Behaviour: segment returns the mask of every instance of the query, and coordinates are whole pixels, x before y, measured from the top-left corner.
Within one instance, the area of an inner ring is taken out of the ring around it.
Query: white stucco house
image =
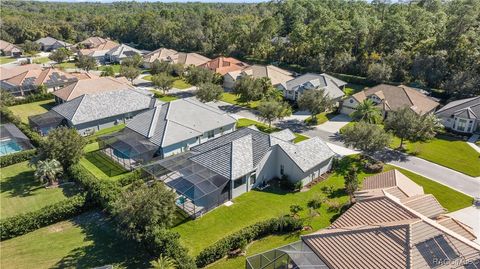
[[[304,92],[310,90],[316,90],[323,89],[328,96],[337,103],[345,95],[343,91],[344,87],[347,83],[331,76],[327,74],[320,74],[308,73],[292,79],[283,83],[277,85],[277,89],[283,92],[284,98],[289,99],[287,100],[297,101],[300,95]]]
[[[452,130],[456,132],[471,134],[480,132],[480,96],[470,98],[453,101],[441,108],[435,113],[436,117],[440,119],[441,123],[448,129]]]

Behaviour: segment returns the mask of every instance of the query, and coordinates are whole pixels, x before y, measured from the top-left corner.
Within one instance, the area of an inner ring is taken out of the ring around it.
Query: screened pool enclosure
[[[174,190],[177,194],[176,205],[184,211],[191,217],[196,218],[227,201],[230,197],[230,180],[189,159],[196,154],[190,152],[186,152],[177,155],[154,161],[142,168],[147,172],[159,180],[162,180],[166,185]]]
[[[15,125],[10,123],[0,124],[0,156],[2,156],[14,153],[33,148],[28,137],[24,134]]]
[[[249,257],[247,258],[246,267],[248,269],[320,269],[329,269],[318,256],[302,241],[298,241],[291,244],[275,249]]]

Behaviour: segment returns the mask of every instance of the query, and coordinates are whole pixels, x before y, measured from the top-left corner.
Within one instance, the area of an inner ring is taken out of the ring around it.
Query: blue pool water
[[[129,159],[130,155],[129,152],[123,152],[120,150],[114,149],[113,152],[114,155],[120,158],[127,159]]]
[[[0,156],[2,156],[13,153],[18,152],[22,150],[21,146],[16,142],[16,141],[8,139],[10,140],[4,140],[0,141]]]

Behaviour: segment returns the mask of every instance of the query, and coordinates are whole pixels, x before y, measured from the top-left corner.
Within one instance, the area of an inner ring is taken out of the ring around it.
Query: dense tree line
[[[162,46],[182,51],[196,51],[212,57],[218,55],[229,55],[260,62],[274,62],[292,66],[296,65],[317,72],[333,72],[364,76],[377,81],[393,81],[405,83],[414,83],[420,86],[446,89],[450,95],[465,96],[480,94],[480,0],[456,0],[443,2],[439,0],[421,0],[408,3],[388,3],[384,0],[364,1],[326,0],[285,0],[258,4],[152,3],[137,3],[133,2],[106,4],[90,3],[49,3],[14,1],[2,1],[1,38],[10,42],[21,43],[48,35],[74,43],[92,35],[106,36],[122,42],[136,44],[139,48],[152,50]]]

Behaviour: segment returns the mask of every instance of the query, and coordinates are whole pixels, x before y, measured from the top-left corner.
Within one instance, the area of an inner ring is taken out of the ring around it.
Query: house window
[[[250,177],[250,184],[252,185],[256,183],[256,173],[255,172],[251,174]]]
[[[246,180],[246,177],[241,177],[243,178],[239,178],[235,180],[234,181],[234,189],[235,189],[245,184]]]
[[[468,127],[466,131],[470,132],[471,131],[473,130],[472,126],[473,128],[473,122],[474,121],[470,120],[468,126]]]
[[[208,131],[207,134],[208,138],[213,138],[214,136],[214,130],[210,130],[212,131]]]
[[[465,131],[467,121],[463,119],[458,119],[458,123],[457,128],[458,131],[463,131],[461,132]]]
[[[280,174],[283,175],[284,175],[284,165],[282,165],[284,164],[280,165]]]

